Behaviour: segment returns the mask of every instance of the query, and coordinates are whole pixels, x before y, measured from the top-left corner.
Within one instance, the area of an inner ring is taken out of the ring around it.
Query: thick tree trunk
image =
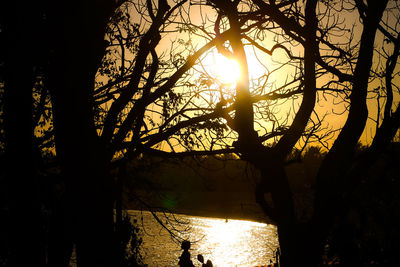
[[[309,265],[310,261],[308,258],[308,233],[307,225],[298,223],[295,214],[293,196],[287,176],[285,172],[284,165],[287,155],[291,152],[306,128],[308,122],[315,105],[316,95],[315,56],[318,47],[316,41],[316,37],[317,21],[315,12],[317,4],[317,0],[311,0],[306,3],[305,11],[306,15],[305,35],[306,41],[304,47],[305,68],[304,85],[304,91],[302,103],[289,129],[281,138],[276,146],[268,151],[267,149],[250,149],[247,157],[251,159],[256,166],[261,172],[262,181],[258,189],[256,198],[264,209],[267,216],[272,215],[277,224],[281,254],[281,266]],[[264,200],[264,195],[260,195],[260,190],[263,194],[267,192],[271,192],[272,202],[270,206]],[[261,151],[256,155],[250,155],[256,153],[253,151]]]
[[[79,266],[107,266],[111,264],[107,259],[111,252],[113,225],[113,220],[111,190],[111,184],[109,178],[105,151],[99,150],[93,126],[87,107],[91,105],[91,101],[83,100],[87,97],[81,95],[79,91],[87,90],[88,83],[76,73],[88,71],[76,66],[68,71],[64,69],[63,74],[67,76],[55,80],[60,84],[69,84],[65,86],[57,86],[57,91],[53,92],[53,104],[57,154],[61,164],[62,173],[66,186],[66,207],[64,207],[66,224],[71,223],[70,228],[75,237],[78,262]],[[70,229],[65,229],[67,234]],[[74,85],[67,83],[71,81]]]
[[[65,193],[58,199],[53,199],[50,207],[51,213],[49,220],[50,220],[49,230],[48,245],[48,267],[68,267],[73,250],[73,242],[74,242],[72,229],[71,228],[71,218],[67,212],[67,206]]]
[[[383,12],[388,1],[378,1],[380,2],[368,1],[369,7],[363,20],[364,26],[360,44],[360,50],[357,63],[354,74],[352,92],[350,98],[351,104],[347,120],[341,132],[323,162],[317,176],[316,194],[315,198],[314,213],[312,220],[313,239],[311,251],[315,260],[322,254],[329,232],[333,224],[335,216],[341,216],[346,208],[343,198],[343,194],[346,190],[347,179],[354,179],[347,175],[352,162],[355,148],[358,141],[364,129],[368,114],[366,102],[369,74],[371,68],[375,37],[376,31]]]
[[[94,80],[97,69],[104,54],[104,35],[109,16],[112,10],[112,1],[76,1],[60,7],[52,5],[49,10],[49,20],[53,27],[51,31],[54,35],[49,73],[49,78],[54,117],[56,149],[66,187],[66,194],[63,220],[59,226],[62,232],[71,234],[76,245],[77,261],[78,266],[112,266],[114,253],[113,228],[113,211],[111,191],[111,180],[108,173],[108,167],[110,159],[105,148],[101,146],[94,125],[93,104],[92,95],[94,88]],[[59,236],[60,251],[56,252],[57,257],[64,254],[63,250],[71,241],[69,236]]]
[[[295,228],[296,224],[291,190],[282,164],[278,162],[270,162],[265,164],[270,167],[260,169],[263,181],[269,180],[265,189],[272,193],[271,194],[272,204],[275,212],[274,217],[277,223],[278,229],[278,236],[280,245],[281,259],[281,266],[293,266],[298,259],[297,251],[296,247],[297,241]]]
[[[261,183],[257,184],[256,197],[258,202],[264,210],[267,215],[276,222],[278,230],[278,236],[280,247],[280,266],[293,266],[302,265],[309,261],[307,258],[308,254],[308,250],[307,225],[299,223],[296,218],[292,191],[282,162],[273,160],[279,158],[269,154],[263,156],[262,166],[258,165],[258,167],[261,172]],[[268,202],[266,194],[270,194],[270,198]]]
[[[5,156],[5,173],[7,185],[8,215],[5,219],[10,256],[8,264],[12,266],[45,266],[45,252],[43,224],[39,196],[39,185],[35,170],[35,163],[38,159],[34,152],[32,119],[33,115],[33,102],[32,95],[35,61],[34,54],[38,52],[37,47],[32,41],[37,33],[37,26],[40,20],[39,11],[33,6],[20,6],[12,1],[7,7],[1,6],[1,19],[2,35],[6,37],[4,41],[5,55],[4,100]]]

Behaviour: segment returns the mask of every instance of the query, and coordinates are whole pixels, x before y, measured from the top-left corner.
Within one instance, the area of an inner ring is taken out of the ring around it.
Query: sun
[[[240,78],[240,74],[241,72],[239,63],[236,60],[228,58],[218,53],[217,52],[214,56],[213,61],[213,66],[212,66],[215,77],[221,84],[228,85],[235,85],[239,79]]]
[[[252,90],[255,81],[259,81],[267,73],[267,69],[266,65],[267,61],[265,58],[258,56],[252,51],[246,51],[246,59],[247,63],[246,66],[241,66],[239,61],[231,57],[227,57],[221,54],[215,49],[206,54],[206,55],[201,61],[200,66],[197,70],[206,77],[207,77],[208,85],[213,85],[213,89],[217,88],[221,89],[227,93],[232,94],[232,89],[236,88],[237,83],[247,75],[250,90]]]

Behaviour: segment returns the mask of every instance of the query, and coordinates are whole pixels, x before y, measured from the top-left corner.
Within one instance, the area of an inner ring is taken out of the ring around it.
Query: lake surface
[[[240,220],[232,220],[208,218],[173,214],[155,213],[160,221],[173,233],[184,239],[188,240],[192,243],[190,252],[193,263],[197,266],[201,266],[200,262],[196,259],[198,254],[203,254],[205,261],[210,259],[214,265],[219,267],[228,266],[253,266],[270,264],[270,260],[274,261],[274,253],[278,246],[277,231],[275,226],[266,224]],[[143,249],[144,262],[150,266],[178,266],[178,261],[182,251],[180,247],[180,242],[171,237],[170,233],[158,223],[152,213],[145,211],[129,211],[132,219],[136,219],[141,230],[142,236],[144,242]]]

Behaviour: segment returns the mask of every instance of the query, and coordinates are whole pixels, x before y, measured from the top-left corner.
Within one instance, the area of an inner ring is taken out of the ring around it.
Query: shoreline
[[[152,207],[158,207],[153,210],[158,211],[165,210],[166,212],[191,216],[195,216],[211,218],[238,220],[244,220],[275,225],[275,223],[265,215],[254,199],[254,194],[250,193],[236,192],[206,192],[202,191],[198,192],[185,192],[164,191],[158,192],[157,196],[151,196],[147,195],[143,192],[137,192],[140,198],[142,199]],[[150,210],[139,203],[130,202],[127,206],[128,209],[135,210]]]

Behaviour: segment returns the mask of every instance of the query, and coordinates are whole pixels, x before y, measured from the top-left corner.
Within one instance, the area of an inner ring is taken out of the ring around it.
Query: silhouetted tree
[[[41,214],[41,208],[39,198],[37,169],[38,157],[34,141],[34,125],[32,121],[34,110],[32,95],[32,89],[38,72],[35,68],[41,59],[37,54],[41,49],[39,45],[30,41],[40,36],[39,27],[42,21],[40,14],[40,7],[30,4],[20,9],[16,2],[1,5],[0,23],[2,48],[1,53],[1,73],[0,77],[2,90],[1,99],[2,107],[1,111],[2,121],[1,135],[5,138],[1,140],[1,167],[4,172],[1,178],[3,188],[1,192],[7,195],[2,200],[2,226],[2,237],[7,241],[7,246],[2,254],[5,258],[3,263],[10,266],[24,266],[34,264],[40,266],[45,265],[45,238]]]
[[[49,67],[48,72],[48,84],[52,101],[57,157],[60,163],[66,189],[62,209],[58,218],[58,224],[54,223],[55,242],[49,247],[55,252],[49,254],[50,265],[58,265],[57,260],[64,264],[66,246],[76,244],[77,260],[78,266],[111,266],[119,262],[117,258],[119,246],[114,234],[115,227],[113,222],[114,182],[110,174],[111,163],[117,156],[122,163],[127,146],[132,157],[141,153],[133,148],[140,147],[140,130],[143,126],[143,119],[146,107],[169,90],[182,75],[188,67],[178,69],[173,77],[154,92],[153,87],[159,87],[158,79],[159,59],[155,49],[159,43],[164,29],[174,13],[185,1],[176,2],[171,8],[166,1],[159,1],[155,7],[150,1],[129,3],[127,8],[137,8],[146,13],[138,13],[135,19],[148,21],[140,26],[129,21],[127,26],[114,36],[112,31],[127,22],[124,16],[130,16],[117,8],[111,0],[101,2],[86,2],[82,5],[72,4],[62,7],[49,5],[49,22],[52,35]],[[125,58],[122,54],[121,65],[116,73],[112,63],[108,63],[106,53],[107,43],[112,47],[117,40],[123,55],[126,48],[130,51],[131,63],[130,68],[125,68]],[[99,88],[95,87],[95,78],[99,69],[99,76],[108,75],[111,83]],[[109,30],[109,39],[103,40]]]
[[[10,40],[5,61],[5,97],[7,105],[4,109],[6,140],[6,159],[11,161],[10,170],[17,162],[17,154],[28,149],[26,162],[34,164],[31,158],[33,147],[33,122],[39,125],[38,135],[49,141],[54,135],[54,152],[60,168],[63,187],[59,201],[52,198],[48,243],[48,266],[67,266],[74,246],[77,254],[77,265],[82,266],[111,266],[117,262],[118,246],[114,233],[113,211],[115,180],[110,174],[110,168],[121,167],[120,175],[116,179],[119,186],[126,160],[138,156],[144,151],[162,142],[181,129],[195,122],[203,121],[216,115],[194,118],[182,121],[170,117],[171,113],[170,106],[176,107],[183,97],[171,89],[182,86],[185,74],[202,54],[213,46],[216,41],[210,42],[186,59],[180,55],[180,51],[171,51],[169,58],[163,59],[157,50],[162,36],[172,32],[170,26],[178,18],[180,8],[186,1],[168,2],[161,0],[155,3],[151,1],[124,2],[100,1],[57,3],[43,2],[32,7],[24,6],[20,14],[16,5],[12,5],[1,26],[6,34],[6,42]],[[21,229],[15,222],[22,218],[16,215],[21,209],[23,203],[34,204],[38,202],[16,197],[17,178],[10,176],[10,193],[19,204],[10,215],[12,224],[17,231]],[[33,168],[25,168],[27,183],[22,183],[24,189],[32,195],[38,184],[33,179]],[[25,24],[29,24],[31,30],[25,42],[22,31]],[[39,77],[43,90],[34,91],[34,80]],[[117,54],[122,53],[120,58],[111,56],[114,45],[118,45]],[[182,119],[187,112],[194,112],[194,107],[180,113]],[[38,211],[32,209],[32,218],[40,217]],[[153,121],[153,114],[160,114],[160,120]],[[12,123],[13,116],[17,116],[20,123]],[[19,54],[18,61],[13,61],[13,54]],[[21,238],[15,238],[16,245],[21,243]],[[38,238],[29,239],[33,242],[40,243]],[[25,60],[26,64],[22,68],[18,65]],[[130,21],[130,12],[136,13]],[[27,231],[31,234],[40,234],[40,232]],[[40,75],[32,71],[40,69]],[[40,103],[33,107],[34,100]],[[48,103],[47,92],[52,103]],[[21,231],[18,235],[24,235],[26,231]],[[51,106],[51,114],[46,113]],[[33,247],[43,249],[42,245]],[[19,260],[28,260],[28,256]],[[122,223],[121,215],[118,223]]]
[[[327,16],[334,6],[319,4],[315,1],[307,1],[304,6],[304,15],[294,8],[285,10],[286,14],[293,10],[294,18],[285,16],[281,9],[286,5],[284,1],[278,5],[274,2],[267,3],[259,1],[254,1],[260,10],[281,26],[284,31],[304,47],[304,57],[303,96],[301,104],[290,126],[273,147],[265,148],[257,141],[257,137],[249,138],[249,133],[253,128],[250,123],[246,128],[247,132],[241,133],[242,129],[238,128],[239,138],[236,145],[241,154],[260,169],[263,179],[257,189],[257,199],[264,208],[277,222],[282,255],[281,260],[282,266],[292,266],[298,261],[313,265],[317,264],[321,256],[328,235],[336,216],[343,216],[346,209],[346,192],[350,195],[351,185],[358,184],[360,177],[353,172],[365,171],[368,165],[360,166],[354,165],[353,156],[358,141],[366,125],[367,115],[367,99],[369,84],[373,86],[369,79],[371,71],[374,72],[372,65],[375,37],[380,31],[389,36],[384,38],[388,42],[393,42],[392,52],[382,58],[386,61],[386,67],[382,68],[387,99],[383,122],[377,126],[377,131],[372,144],[366,153],[364,161],[371,163],[372,157],[377,157],[380,151],[384,150],[393,138],[399,126],[398,110],[392,112],[392,83],[393,69],[398,57],[398,33],[389,34],[384,27],[396,27],[388,20],[381,21],[384,11],[391,12],[392,6],[386,7],[387,2],[378,2],[368,1],[367,4],[357,1],[353,4],[360,16],[363,29],[357,49],[343,51],[329,39],[329,30],[321,16]],[[314,211],[309,225],[297,222],[294,212],[291,189],[284,170],[285,159],[305,130],[315,105],[317,93],[317,80],[319,72],[316,68],[316,63],[325,71],[337,76],[338,83],[348,84],[350,99],[347,121],[323,161],[317,176]],[[339,52],[339,57],[346,58],[342,53],[349,53],[352,69],[337,70],[341,66],[329,65],[325,60],[333,57],[322,53],[324,44]],[[237,103],[235,119],[240,121],[249,120],[251,112],[248,110],[244,112],[248,117],[241,119],[238,112],[241,106]],[[264,193],[272,193],[273,207],[264,199]],[[231,27],[235,27],[228,16],[236,11],[226,11]],[[240,100],[237,93],[236,101],[250,102],[250,100]],[[226,8],[216,2],[217,8]],[[292,3],[287,2],[287,7],[293,7]],[[347,3],[341,3],[343,11]],[[340,24],[332,24],[332,29]],[[391,5],[397,6],[392,1]],[[386,130],[386,124],[390,124]]]
[[[396,1],[267,1],[156,1],[75,1],[61,4],[47,2],[33,8],[25,6],[20,14],[15,4],[1,26],[10,41],[5,59],[4,112],[7,159],[10,163],[11,183],[18,181],[11,170],[23,150],[31,164],[34,152],[32,117],[37,125],[40,121],[38,114],[45,114],[44,107],[48,108],[46,92],[50,94],[52,113],[49,135],[54,134],[56,154],[65,188],[62,199],[52,211],[49,240],[48,265],[66,267],[75,243],[79,266],[111,266],[117,262],[118,248],[113,217],[114,202],[117,198],[117,221],[122,224],[121,197],[126,162],[146,152],[166,156],[229,153],[234,152],[257,168],[262,176],[255,189],[256,199],[265,212],[278,224],[282,266],[292,266],[299,262],[314,266],[320,263],[323,250],[336,218],[345,216],[347,199],[367,170],[393,138],[399,126],[400,109],[394,105],[399,93],[395,78],[399,51],[398,6]],[[293,193],[284,167],[290,161],[296,160],[309,142],[318,142],[328,150],[317,173],[312,217],[306,223],[296,217]],[[207,71],[206,57],[215,53],[236,59],[240,63],[241,77],[233,87],[222,83]],[[366,128],[371,96],[377,102],[376,133],[370,147],[356,159],[354,153],[361,135]],[[261,64],[280,50],[285,58],[256,77],[249,73],[250,58],[246,46],[265,54],[257,60]],[[327,129],[325,115],[316,103],[344,110],[347,119],[342,128]],[[25,169],[24,189],[27,196],[34,197],[30,189],[35,187],[33,165]],[[38,105],[32,105],[33,76],[39,77],[44,88],[34,100],[39,100]],[[21,30],[26,23],[30,28],[27,44]],[[342,16],[357,17],[353,27],[348,25]],[[36,202],[32,200],[31,215],[38,217]],[[19,125],[10,123],[14,116],[18,117]],[[41,235],[37,227],[29,233]],[[42,39],[32,42],[40,31]],[[111,169],[119,171],[117,176],[111,176]],[[16,187],[14,183],[10,188],[13,196]],[[22,205],[25,198],[14,200]],[[204,9],[209,16],[200,17]],[[335,138],[333,145],[328,142],[329,138]],[[33,72],[41,68],[41,76]],[[21,217],[12,213],[13,220]],[[175,40],[165,43],[169,36]],[[266,200],[269,193],[273,202]],[[278,76],[281,70],[287,75]]]
[[[223,92],[223,85],[212,87],[215,83],[212,76],[204,73],[205,81],[200,84],[219,95],[219,100],[207,102],[216,111],[221,111],[221,121],[236,133],[225,131],[223,136],[236,140],[225,147],[222,143],[220,148],[231,149],[260,170],[262,178],[256,189],[256,198],[266,213],[277,222],[282,256],[281,261],[282,266],[293,266],[298,262],[314,266],[319,263],[330,232],[336,219],[343,218],[347,212],[347,199],[369,167],[386,148],[397,132],[399,125],[399,108],[393,102],[398,96],[398,88],[395,81],[399,42],[398,5],[396,1],[349,1],[329,2],[307,1],[303,4],[298,1],[206,1],[205,6],[214,8],[216,14],[211,27],[209,15],[200,26],[193,23],[188,29],[196,29],[204,39],[210,39],[214,36],[220,38],[217,48],[219,53],[237,60],[241,66],[241,76],[232,93]],[[332,145],[325,145],[328,151],[321,164],[316,180],[312,217],[305,223],[296,219],[292,190],[284,167],[296,146],[302,147],[312,140],[320,142],[334,132],[321,133],[321,112],[315,103],[334,105],[336,98],[342,106],[347,118],[342,128],[338,128]],[[281,63],[282,68],[290,65],[296,70],[291,78],[288,74],[282,86],[275,90],[267,88],[269,74],[259,83],[250,80],[245,46],[252,46],[270,56],[279,48],[287,54],[287,63]],[[379,108],[370,110],[376,113],[376,133],[371,144],[360,157],[355,158],[355,151],[362,133],[367,128],[368,106],[373,107],[369,98],[376,99]],[[292,99],[296,107],[283,123],[270,110],[275,99]],[[352,16],[360,19],[351,27],[345,21]],[[262,120],[277,123],[281,127],[265,127]],[[341,264],[354,264],[353,259],[344,257]],[[270,41],[271,50],[262,43],[264,39]],[[271,195],[272,203],[266,200],[266,193]],[[262,126],[255,131],[254,123]],[[274,137],[274,143],[264,143]],[[254,28],[248,25],[256,20]],[[229,33],[226,38],[221,38],[224,33]],[[384,109],[379,109],[384,102]],[[200,144],[206,143],[201,139]],[[318,129],[320,136],[316,135]]]

